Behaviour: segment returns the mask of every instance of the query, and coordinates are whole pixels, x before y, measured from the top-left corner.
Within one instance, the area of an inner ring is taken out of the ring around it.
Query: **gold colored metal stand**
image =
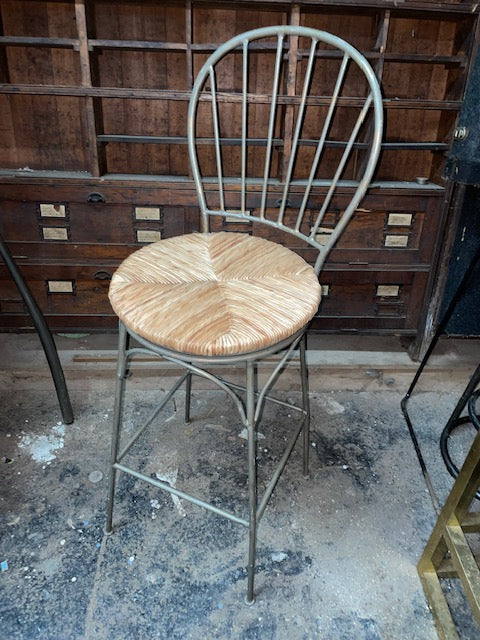
[[[439,636],[443,640],[460,639],[440,582],[441,578],[459,578],[467,596],[476,620],[480,625],[480,569],[464,534],[480,532],[480,513],[469,511],[473,499],[480,486],[480,430],[474,441],[445,504],[440,513],[432,533],[418,564],[418,572],[433,615]]]

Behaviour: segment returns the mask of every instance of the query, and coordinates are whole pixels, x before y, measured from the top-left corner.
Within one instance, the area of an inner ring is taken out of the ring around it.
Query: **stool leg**
[[[299,344],[301,373],[302,393],[302,405],[305,412],[303,431],[303,473],[304,477],[308,477],[309,473],[309,455],[310,433],[310,406],[309,397],[308,376],[308,372],[306,360],[306,335],[304,334]]]
[[[125,386],[127,374],[126,366],[127,362],[126,355],[126,351],[128,343],[128,336],[124,324],[120,321],[119,328],[117,366],[114,409],[111,449],[111,455],[109,471],[109,483],[107,507],[107,513],[105,530],[108,535],[113,532],[112,522],[114,497],[117,471],[113,466],[117,461],[120,439],[121,424]]]
[[[191,372],[186,379],[185,398],[185,423],[189,423],[191,418],[190,419],[191,398],[192,376]]]
[[[256,462],[256,433],[254,417],[255,409],[255,377],[254,364],[248,361],[247,366],[246,397],[248,441],[248,484],[249,506],[249,543],[248,576],[247,595],[246,600],[247,604],[253,604],[255,600],[254,589],[254,581],[256,546],[257,524],[257,485]]]

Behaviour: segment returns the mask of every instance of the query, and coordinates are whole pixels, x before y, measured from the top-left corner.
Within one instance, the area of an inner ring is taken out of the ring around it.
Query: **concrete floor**
[[[400,409],[400,402],[416,369],[398,338],[323,337],[310,341],[312,407],[311,479],[302,478],[300,455],[295,451],[260,524],[256,582],[257,600],[254,606],[245,606],[247,530],[124,475],[120,477],[112,537],[103,535],[106,486],[114,380],[114,336],[56,336],[75,412],[75,424],[64,426],[37,336],[1,334],[0,349],[2,358],[0,420],[1,491],[0,550],[0,629],[3,638],[29,640],[231,639],[294,640],[433,640],[438,637],[416,571],[417,562],[435,522],[434,510]],[[157,423],[162,432],[150,430],[132,455],[144,472],[166,478],[175,485],[241,512],[245,495],[244,439],[233,408],[222,392],[195,387],[192,424],[182,423],[183,392],[167,405]],[[480,356],[480,342],[443,340],[409,406],[434,487],[442,504],[452,485],[438,452],[438,436]],[[127,425],[153,407],[159,391],[170,382],[172,371],[144,360],[132,380]],[[291,421],[287,411],[267,408],[259,442],[259,473],[261,483],[283,443]],[[455,580],[445,585],[462,638],[479,638],[480,632]],[[295,398],[299,392],[296,377],[288,373],[280,385],[280,396]],[[455,442],[455,454],[460,461],[473,435],[465,428]]]

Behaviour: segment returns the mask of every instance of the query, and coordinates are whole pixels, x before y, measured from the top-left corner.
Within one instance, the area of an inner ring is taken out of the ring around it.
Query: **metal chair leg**
[[[254,586],[258,524],[301,431],[304,430],[304,447],[308,448],[309,412],[305,341],[301,346],[301,357],[303,408],[293,407],[303,412],[303,420],[297,426],[258,504],[257,501],[257,426],[261,412],[257,405],[265,400],[263,391],[258,395],[256,388],[256,364],[252,361],[246,361],[246,387],[238,387],[245,392],[245,404],[241,396],[236,394],[228,383],[189,363],[185,366],[190,372],[181,377],[148,419],[132,437],[129,443],[123,443],[120,448],[122,417],[125,397],[126,379],[129,373],[130,358],[143,350],[138,348],[129,349],[130,334],[120,321],[119,332],[114,413],[113,420],[107,513],[105,531],[110,534],[113,530],[113,511],[117,471],[122,471],[153,485],[206,508],[233,521],[248,527],[249,537],[246,604],[253,604],[255,600]],[[123,457],[130,447],[152,422],[169,399],[182,384],[186,383],[186,398],[185,417],[187,421],[190,417],[191,382],[192,372],[216,383],[236,401],[236,405],[248,434],[247,458],[248,474],[248,518],[240,518],[234,514],[220,509],[197,498],[166,485],[122,464]],[[308,470],[308,450],[305,457]]]
[[[302,389],[302,405],[305,412],[303,431],[303,473],[304,477],[309,477],[309,455],[310,433],[310,406],[309,397],[308,376],[308,372],[306,360],[306,335],[304,335],[301,340],[299,345],[300,355],[301,377]]]
[[[117,461],[120,441],[121,425],[125,388],[127,374],[126,363],[127,365],[126,352],[128,345],[128,335],[124,324],[120,321],[119,326],[118,353],[117,362],[116,383],[111,449],[111,455],[109,471],[109,483],[105,531],[109,535],[113,530],[112,524],[114,499],[117,471],[114,466]]]
[[[191,372],[186,379],[185,398],[185,423],[189,423],[191,418],[190,419],[191,398],[192,376]]]
[[[246,600],[247,604],[253,604],[255,600],[254,589],[255,558],[256,552],[257,518],[257,482],[256,459],[256,435],[255,420],[254,416],[255,412],[255,370],[253,362],[247,362],[247,369],[246,392],[246,401],[248,440],[248,484],[249,506],[249,543],[248,576],[247,595]]]

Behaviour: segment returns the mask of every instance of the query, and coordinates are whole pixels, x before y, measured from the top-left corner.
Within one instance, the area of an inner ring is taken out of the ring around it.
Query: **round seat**
[[[126,258],[112,277],[109,292],[109,299],[116,314],[131,331],[155,344],[173,351],[200,356],[225,356],[246,353],[272,346],[294,334],[309,322],[317,310],[321,295],[321,289],[313,269],[299,255],[276,243],[242,233],[220,232],[216,233],[197,233],[166,239],[146,246]]]

